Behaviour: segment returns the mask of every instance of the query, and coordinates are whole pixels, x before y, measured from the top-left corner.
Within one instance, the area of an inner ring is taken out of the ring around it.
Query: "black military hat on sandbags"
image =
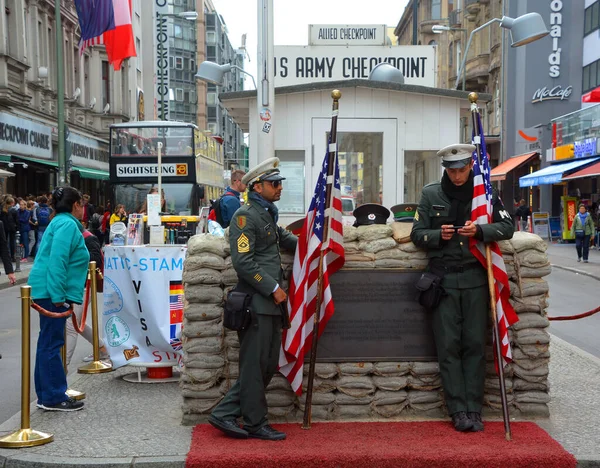
[[[353,214],[356,220],[353,226],[355,227],[364,225],[379,224],[386,224],[391,212],[385,207],[381,205],[373,203],[366,203],[356,208],[353,212]]]
[[[412,222],[419,204],[413,203],[407,203],[405,204],[399,204],[392,207],[391,210],[395,221],[406,222]]]
[[[442,157],[442,166],[446,168],[459,169],[468,165],[472,159],[472,155],[476,148],[474,145],[468,144],[454,144],[445,147],[438,151],[436,155]]]

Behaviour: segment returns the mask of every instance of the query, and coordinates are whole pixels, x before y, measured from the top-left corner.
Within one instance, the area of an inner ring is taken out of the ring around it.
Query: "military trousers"
[[[433,330],[447,408],[450,414],[461,411],[481,412],[484,394],[485,364],[485,350],[489,309],[489,292],[487,284],[478,287],[463,289],[445,288],[447,295],[443,296],[438,307],[433,312]]]
[[[243,419],[244,429],[250,432],[255,432],[268,423],[267,416],[267,405],[265,390],[277,370],[281,340],[281,316],[253,314],[251,326],[237,334],[240,342],[239,361],[239,378],[232,387],[217,407],[213,410],[212,416],[226,420]]]

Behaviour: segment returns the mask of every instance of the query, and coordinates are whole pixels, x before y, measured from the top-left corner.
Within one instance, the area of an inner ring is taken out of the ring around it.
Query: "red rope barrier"
[[[574,320],[583,318],[588,317],[597,313],[600,312],[600,307],[581,314],[570,316],[548,317],[547,316],[548,320],[553,321],[559,321]]]

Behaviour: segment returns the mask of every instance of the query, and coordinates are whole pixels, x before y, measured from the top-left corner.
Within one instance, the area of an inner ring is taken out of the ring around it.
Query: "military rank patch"
[[[254,279],[258,282],[262,281],[262,279],[263,279],[261,275],[257,273],[254,277]]]
[[[419,210],[415,211],[414,220],[415,221],[419,221],[419,213],[418,211]]]
[[[237,217],[237,224],[240,229],[242,229],[246,226],[247,222],[246,217],[245,215],[241,215]]]
[[[250,249],[249,241],[246,235],[242,234],[238,237],[237,241],[238,253],[248,253]]]

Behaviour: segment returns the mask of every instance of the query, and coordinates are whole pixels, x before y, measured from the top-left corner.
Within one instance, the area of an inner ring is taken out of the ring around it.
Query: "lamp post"
[[[455,86],[457,89],[462,77],[462,90],[465,90],[466,72],[465,68],[469,49],[474,34],[479,31],[496,22],[500,22],[500,27],[510,30],[511,34],[511,47],[519,47],[537,40],[549,34],[545,24],[540,14],[533,12],[522,15],[516,18],[511,18],[503,15],[502,19],[495,18],[473,30],[470,34],[460,67],[458,71]]]
[[[199,14],[195,11],[186,11],[181,13],[175,14],[163,13],[159,13],[161,22],[166,18],[178,18],[190,21],[196,21]],[[169,95],[169,91],[165,91],[165,74],[161,72],[160,77],[160,86],[161,92],[160,101],[161,99],[160,108],[160,119],[165,121],[165,94]]]
[[[61,0],[55,0],[56,29],[55,33],[57,70],[56,74],[57,78],[57,112],[58,146],[58,158],[57,158],[59,174],[58,186],[68,185],[68,162],[66,158],[65,147],[65,131],[64,108],[64,97],[63,40],[61,14]]]

